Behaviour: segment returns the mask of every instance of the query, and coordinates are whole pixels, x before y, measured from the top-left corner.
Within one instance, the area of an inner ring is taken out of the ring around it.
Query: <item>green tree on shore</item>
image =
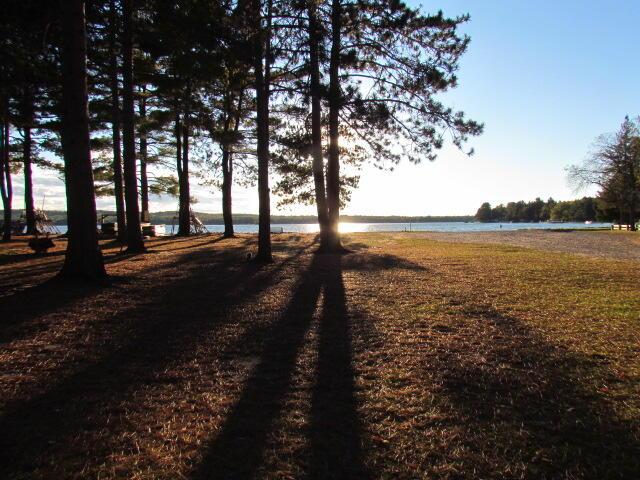
[[[582,164],[569,166],[567,170],[570,181],[579,189],[589,185],[597,185],[600,190],[599,194],[605,201],[614,202],[620,212],[620,220],[622,224],[622,211],[626,211],[628,224],[632,230],[636,230],[636,225],[638,206],[640,202],[640,117],[632,120],[627,116],[616,133],[602,135],[596,139],[591,154]]]
[[[477,221],[482,222],[491,222],[493,219],[492,210],[491,206],[488,202],[484,202],[481,206],[476,213],[475,217]]]
[[[488,202],[483,203],[476,213],[475,220],[481,222],[525,222],[530,223],[552,221],[579,222],[601,220],[610,220],[611,216],[602,200],[590,197],[584,197],[574,200],[556,202],[552,197],[546,202],[538,198],[530,202],[521,201],[508,203],[506,207],[501,204],[492,208]]]

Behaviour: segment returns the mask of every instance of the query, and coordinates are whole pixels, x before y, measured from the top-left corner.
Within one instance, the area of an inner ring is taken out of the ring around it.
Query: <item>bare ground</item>
[[[605,258],[640,260],[640,233],[620,231],[554,230],[519,230],[515,231],[489,232],[433,232],[415,233],[420,237],[446,242],[485,243],[502,244],[540,249],[550,251],[565,252]]]
[[[616,259],[616,241],[636,245],[633,236],[605,240],[606,258],[550,252],[539,241],[534,249],[492,244],[433,241],[433,234],[353,234],[345,239],[352,253],[345,255],[316,255],[312,235],[275,236],[276,262],[262,267],[244,260],[255,247],[253,235],[226,241],[214,235],[185,239],[158,239],[148,242],[150,253],[136,256],[120,255],[118,245],[104,244],[110,283],[102,286],[50,282],[63,258],[64,241],[48,256],[27,255],[24,241],[0,246],[0,478],[236,479],[241,478],[566,478],[638,478],[640,463],[640,261]],[[591,256],[598,233],[574,233],[542,238],[568,239],[567,246],[588,238],[584,247],[569,247]],[[517,241],[537,236],[519,233]]]

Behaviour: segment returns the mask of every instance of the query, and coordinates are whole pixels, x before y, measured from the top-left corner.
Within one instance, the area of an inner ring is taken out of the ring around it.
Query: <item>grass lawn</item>
[[[123,256],[112,242],[103,244],[112,281],[107,285],[63,284],[48,281],[62,264],[64,241],[50,254],[36,258],[25,253],[25,240],[0,246],[0,478],[238,479],[245,478],[528,478],[640,478],[640,260],[601,258],[502,244],[441,242],[410,233],[346,235],[345,242],[353,253],[341,256],[314,254],[313,235],[274,235],[275,263],[260,267],[245,260],[247,252],[255,249],[254,235],[228,240],[212,235],[187,239],[155,239],[149,242],[150,254]]]

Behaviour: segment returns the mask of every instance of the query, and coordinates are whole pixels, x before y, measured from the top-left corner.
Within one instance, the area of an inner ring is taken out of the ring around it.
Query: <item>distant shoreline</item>
[[[472,222],[476,220],[473,215],[463,216],[400,216],[350,215],[341,215],[341,221],[348,223],[424,223],[447,222]],[[271,224],[317,224],[317,217],[313,215],[271,215]],[[159,212],[151,212],[151,225],[178,223],[174,218],[178,213],[174,211],[163,211]],[[224,225],[222,213],[213,213],[195,212],[196,216],[206,225]],[[233,214],[234,224],[253,225],[258,225],[258,214]],[[44,210],[55,225],[67,225],[66,211],[50,210]],[[115,222],[115,212],[107,210],[97,210],[99,223],[103,215],[108,217],[104,221]],[[12,210],[13,219],[18,219],[24,210]]]

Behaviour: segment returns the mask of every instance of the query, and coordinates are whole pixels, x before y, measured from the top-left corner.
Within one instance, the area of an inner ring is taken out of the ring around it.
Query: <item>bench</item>
[[[46,253],[48,249],[53,248],[54,244],[52,240],[48,237],[42,237],[40,238],[32,238],[28,243],[29,247],[37,254]]]

